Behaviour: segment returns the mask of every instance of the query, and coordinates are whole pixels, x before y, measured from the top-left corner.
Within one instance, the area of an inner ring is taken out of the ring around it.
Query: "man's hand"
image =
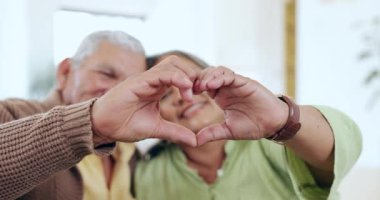
[[[210,68],[202,71],[194,85],[194,92],[199,93],[205,91],[214,99],[224,112],[225,122],[221,124],[214,124],[204,128],[197,134],[197,140],[199,146],[210,141],[225,139],[243,140],[246,139],[255,140],[268,137],[284,126],[286,122],[288,114],[288,108],[286,104],[280,100],[271,92],[256,81],[236,74],[230,70],[224,67]]]
[[[92,120],[95,133],[102,137],[111,141],[116,141],[132,142],[148,138],[158,138],[168,140],[177,143],[181,143],[196,147],[196,138],[194,133],[190,130],[182,126],[166,121],[160,116],[159,109],[159,100],[169,86],[178,87],[183,98],[188,101],[192,101],[192,91],[193,83],[197,77],[197,73],[193,67],[187,66],[188,64],[182,61],[176,56],[170,56],[151,69],[138,75],[129,78],[108,92],[94,103],[92,110]]]

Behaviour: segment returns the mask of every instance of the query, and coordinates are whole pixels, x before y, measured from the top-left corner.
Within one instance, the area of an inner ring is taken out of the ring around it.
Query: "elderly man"
[[[196,140],[194,135],[191,131],[162,120],[157,109],[159,98],[167,86],[173,85],[181,89],[185,99],[190,99],[192,83],[196,76],[196,72],[184,66],[182,62],[174,58],[169,59],[153,70],[142,73],[146,69],[144,51],[139,41],[124,33],[103,31],[91,34],[83,41],[75,55],[62,61],[58,67],[57,76],[57,89],[46,101],[41,102],[12,99],[0,102],[0,139],[1,143],[0,154],[0,199],[13,199],[24,195],[21,199],[131,199],[129,188],[130,175],[127,163],[135,148],[127,144],[117,146],[114,156],[101,158],[91,155],[76,166],[65,170],[81,160],[86,154],[108,152],[114,141],[131,142],[146,138],[157,137],[196,146]],[[53,107],[59,105],[69,105]]]

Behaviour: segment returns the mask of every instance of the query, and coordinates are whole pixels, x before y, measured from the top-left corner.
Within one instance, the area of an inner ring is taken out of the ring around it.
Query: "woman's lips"
[[[187,119],[193,117],[195,115],[205,106],[206,102],[198,102],[196,103],[195,103],[191,105],[190,105],[183,110],[180,116],[180,118],[184,118]]]

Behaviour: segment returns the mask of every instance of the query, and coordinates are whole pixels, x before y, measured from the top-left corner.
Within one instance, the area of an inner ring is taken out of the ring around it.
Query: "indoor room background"
[[[82,0],[2,0],[0,6],[0,98],[18,97],[25,98],[42,98],[54,84],[54,72],[59,61],[73,55],[80,41],[89,33],[99,30],[122,30],[138,38],[144,46],[148,55],[174,49],[184,50],[197,55],[213,65],[223,65],[261,82],[275,92],[291,94],[300,104],[327,105],[337,108],[346,113],[358,123],[363,135],[363,149],[360,159],[343,182],[340,188],[342,199],[380,199],[380,136],[379,132],[380,112],[380,1],[375,0],[202,0]]]

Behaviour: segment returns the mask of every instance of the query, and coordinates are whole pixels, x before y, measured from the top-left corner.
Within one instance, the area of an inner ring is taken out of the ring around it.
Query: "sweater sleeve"
[[[2,101],[0,101],[0,124],[11,121],[30,116],[36,114],[48,111],[49,109],[53,108],[54,104],[46,104],[36,101],[30,100],[26,100],[14,98],[13,99],[9,99]]]
[[[7,105],[0,108],[0,122],[10,121],[0,125],[0,199],[14,199],[29,191],[58,171],[72,167],[77,163],[86,155],[95,152],[92,140],[92,130],[90,116],[90,109],[95,99],[68,106],[61,106],[55,107],[47,112],[15,120],[23,115],[14,108],[12,112]],[[31,113],[43,108],[31,106],[27,106]],[[104,148],[99,151],[109,152],[110,148]]]
[[[350,118],[341,112],[331,108],[323,106],[315,106],[324,116],[329,123],[334,133],[334,179],[331,188],[320,188],[317,184],[306,164],[290,150],[286,150],[286,154],[289,173],[293,184],[300,199],[327,199],[331,200],[335,199],[339,199],[338,187],[344,177],[353,166],[359,157],[362,147],[362,140],[359,128]]]

